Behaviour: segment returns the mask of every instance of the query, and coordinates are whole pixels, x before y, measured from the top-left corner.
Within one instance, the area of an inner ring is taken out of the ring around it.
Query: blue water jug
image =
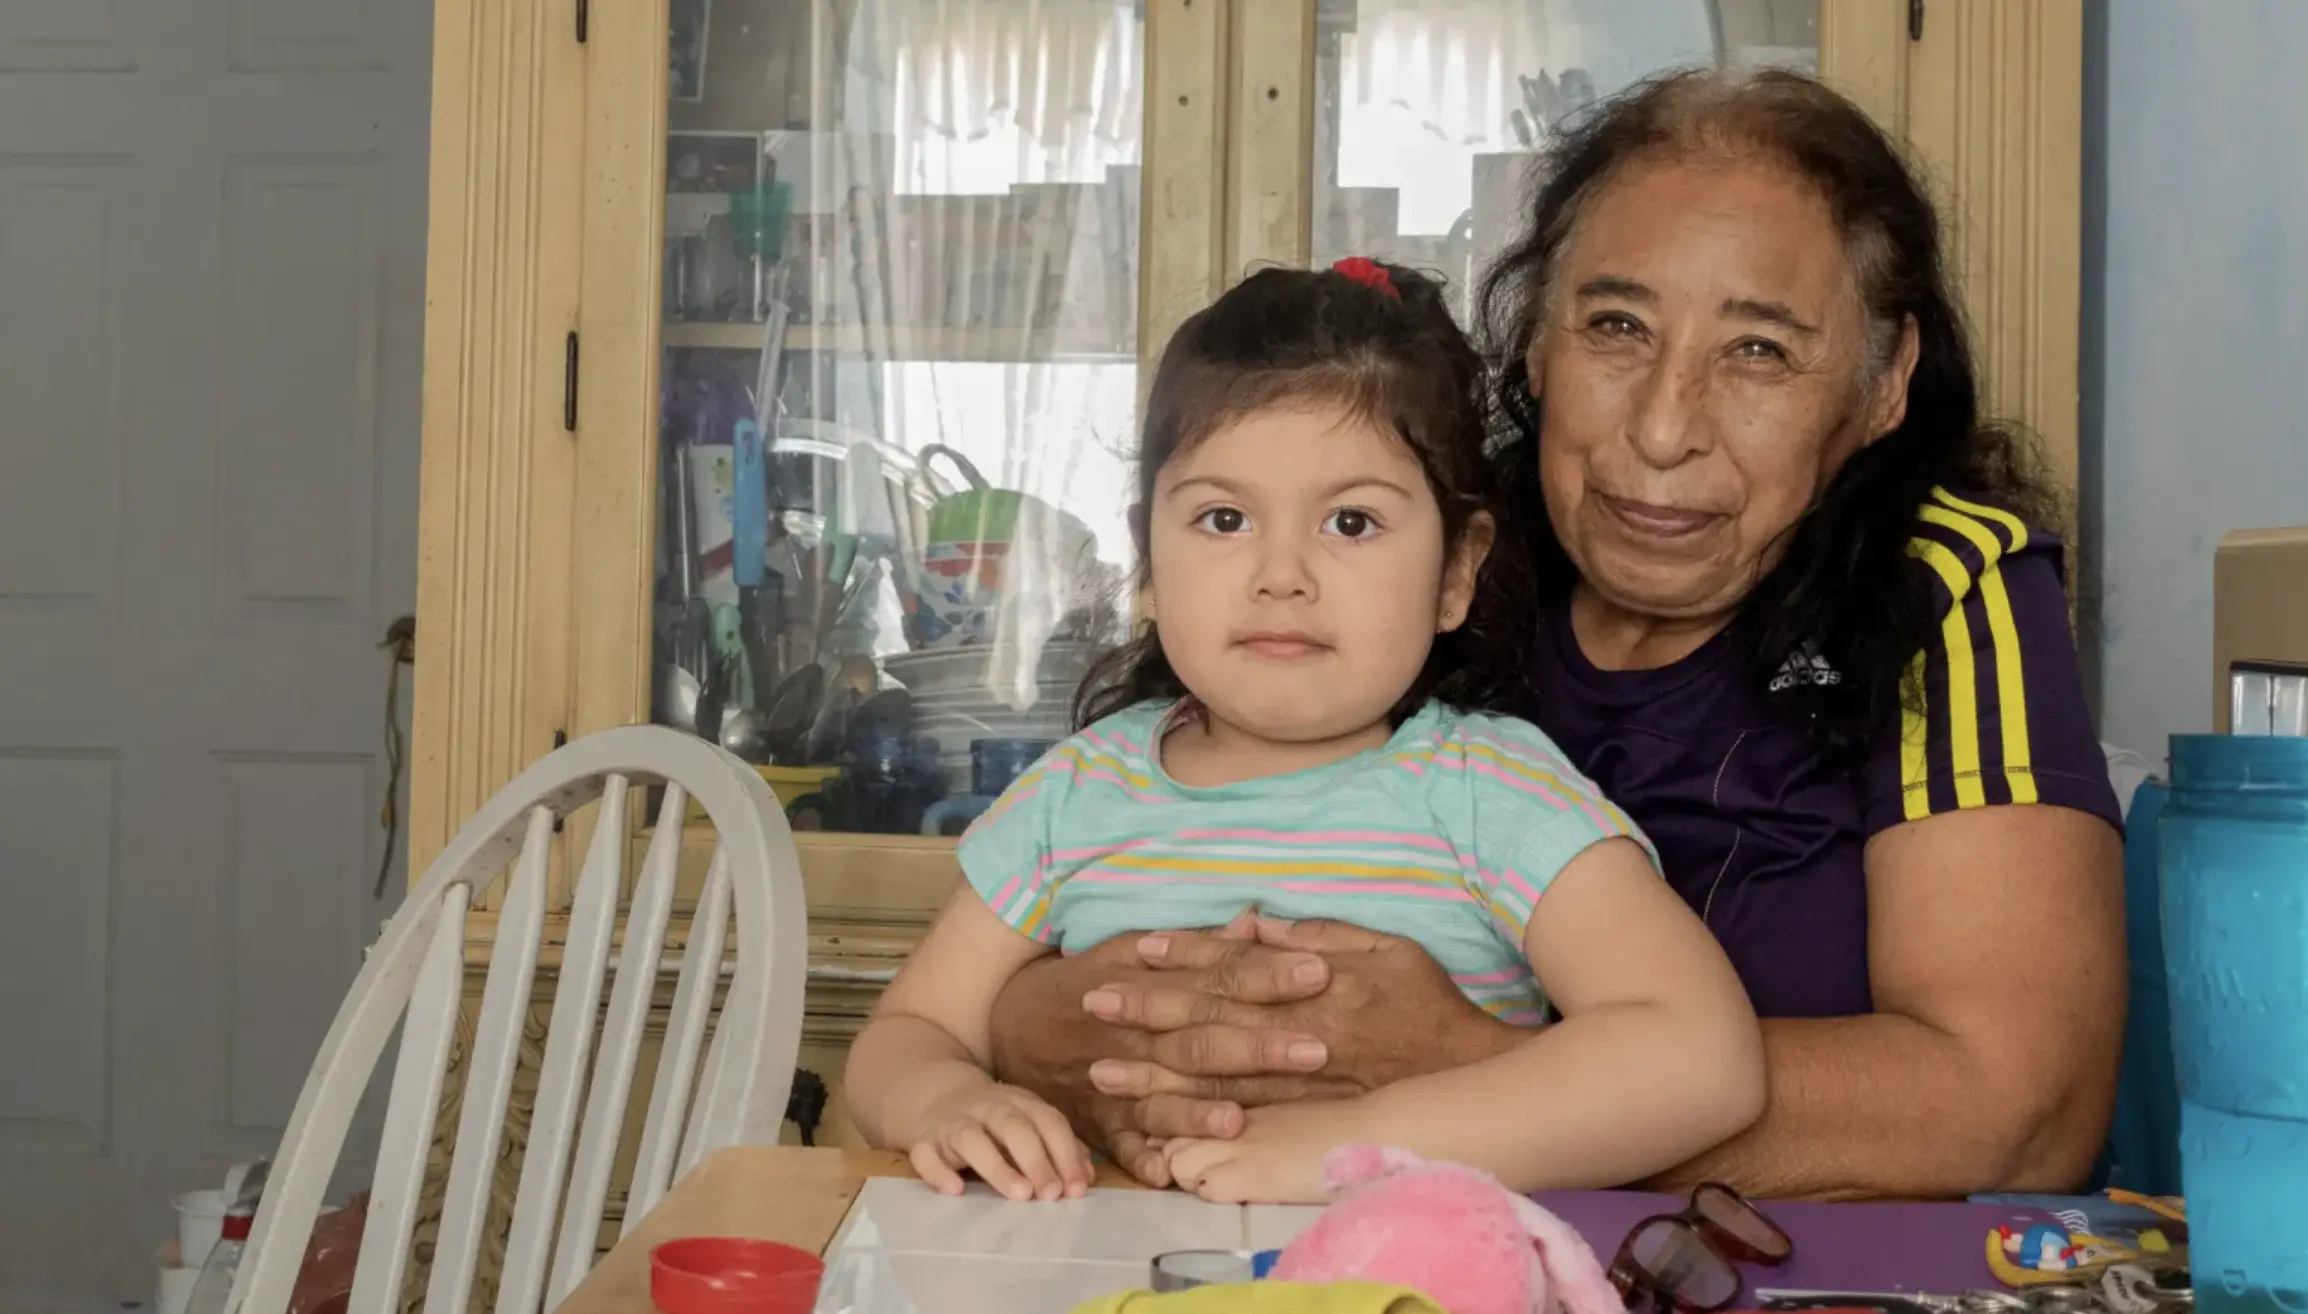
[[[2162,815],[2161,907],[2173,1046],[2181,1104],[2181,1156],[2197,1307],[2207,1314],[2308,1312],[2308,737],[2173,736],[2171,794]]]

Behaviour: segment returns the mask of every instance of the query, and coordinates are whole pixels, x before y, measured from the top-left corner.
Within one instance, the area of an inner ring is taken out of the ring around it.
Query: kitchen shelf
[[[800,324],[787,329],[787,352],[842,351],[856,356],[864,345],[894,361],[940,361],[1032,364],[1050,362],[1135,363],[1136,350],[1104,342],[1088,343],[1073,341],[1053,331],[1016,328],[904,328],[874,333],[867,342],[853,329]],[[663,324],[663,345],[668,347],[758,351],[763,347],[764,325],[755,323],[678,322]]]

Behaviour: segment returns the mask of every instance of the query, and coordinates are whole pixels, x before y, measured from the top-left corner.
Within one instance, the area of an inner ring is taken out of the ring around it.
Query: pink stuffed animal
[[[1334,1200],[1312,1226],[1283,1250],[1269,1276],[1276,1279],[1315,1282],[1354,1278],[1408,1287],[1428,1296],[1453,1314],[1557,1314],[1557,1305],[1568,1314],[1625,1314],[1625,1308],[1591,1249],[1566,1223],[1486,1174],[1460,1165],[1426,1162],[1405,1151],[1367,1146],[1345,1146],[1331,1152],[1325,1162],[1325,1178]]]

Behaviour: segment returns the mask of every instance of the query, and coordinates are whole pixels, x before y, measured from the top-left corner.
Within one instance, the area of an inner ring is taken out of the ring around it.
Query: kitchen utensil
[[[867,738],[882,738],[906,733],[913,724],[915,714],[911,695],[901,688],[880,688],[864,700],[852,717],[854,735]]]
[[[878,690],[879,672],[870,658],[854,656],[843,659],[833,667],[833,673],[818,701],[817,713],[811,724],[805,743],[804,760],[812,763],[836,760],[852,740],[851,721],[853,714]]]
[[[770,751],[766,720],[751,708],[738,707],[724,712],[719,732],[719,742],[724,749],[749,763],[762,764],[770,760]]]
[[[783,576],[766,572],[759,586],[741,589],[738,602],[739,636],[747,661],[756,698],[748,705],[758,708],[782,678],[783,664],[779,650],[780,619],[782,615]]]
[[[779,765],[796,766],[811,765],[804,761],[803,751],[826,674],[823,667],[809,662],[785,677],[772,695],[764,713],[767,746],[772,760]]]
[[[693,727],[696,734],[710,741],[718,742],[721,724],[724,715],[730,673],[725,663],[713,659],[708,655],[697,701]]]
[[[713,607],[711,619],[712,663],[724,673],[723,696],[729,704],[738,707],[754,706],[754,685],[743,640],[739,608],[732,603]]]
[[[653,706],[653,719],[656,723],[693,733],[698,733],[698,712],[702,689],[698,678],[676,660],[659,662],[655,674]]]
[[[734,582],[739,591],[760,586],[765,566],[768,523],[767,482],[760,427],[753,418],[737,421],[731,450],[732,470],[731,478],[732,572]]]
[[[676,601],[685,604],[696,596],[698,576],[696,520],[689,448],[682,444],[672,444],[669,455],[674,492],[668,500],[672,525],[673,575]]]

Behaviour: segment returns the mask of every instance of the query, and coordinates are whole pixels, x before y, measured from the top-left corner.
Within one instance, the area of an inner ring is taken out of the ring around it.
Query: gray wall
[[[2095,656],[2102,737],[2162,761],[2167,735],[2211,728],[2211,559],[2221,536],[2232,529],[2308,523],[2308,149],[2298,125],[2308,121],[2308,4],[2293,0],[2109,0],[2087,6],[2081,516],[2090,572],[2084,577],[2087,662]]]

